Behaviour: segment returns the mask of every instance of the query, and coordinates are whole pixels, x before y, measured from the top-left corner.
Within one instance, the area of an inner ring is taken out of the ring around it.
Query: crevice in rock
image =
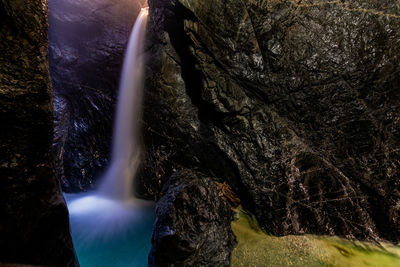
[[[265,72],[269,72],[269,67],[267,63],[268,62],[265,57],[263,52],[261,50],[258,33],[255,28],[255,25],[251,14],[248,7],[247,6],[243,1],[244,0],[240,0],[240,2],[243,7],[247,13],[249,18],[254,35],[257,43],[257,47],[260,52],[264,64],[263,64],[266,69],[265,68]]]
[[[170,18],[166,23],[166,30],[170,37],[171,43],[180,59],[182,77],[184,81],[187,94],[190,98],[193,104],[197,107],[199,119],[202,123],[211,123],[224,130],[224,127],[222,121],[224,115],[214,110],[212,105],[202,99],[201,93],[204,89],[203,85],[205,78],[203,73],[200,69],[200,64],[195,56],[191,53],[190,49],[194,47],[192,42],[184,29],[184,21],[187,20],[195,21],[197,20],[194,14],[180,3],[176,2],[174,9],[174,17]],[[205,126],[200,129],[207,131]]]

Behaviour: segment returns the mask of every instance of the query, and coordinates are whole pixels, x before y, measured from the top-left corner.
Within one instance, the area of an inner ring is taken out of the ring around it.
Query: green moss
[[[355,242],[336,237],[316,236],[310,235],[277,237],[265,234],[261,229],[255,219],[241,209],[237,209],[237,218],[232,224],[232,228],[237,238],[238,243],[233,252],[231,264],[233,267],[240,266],[306,266],[343,266],[359,267],[364,266],[395,267],[400,266],[400,247],[384,243],[378,245],[366,242]]]

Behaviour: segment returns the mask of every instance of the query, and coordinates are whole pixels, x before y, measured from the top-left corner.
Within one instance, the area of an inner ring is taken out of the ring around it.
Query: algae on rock
[[[239,207],[235,213],[236,220],[232,222],[232,228],[237,240],[237,244],[232,253],[231,264],[232,267],[263,266],[268,267],[277,266],[284,266],[301,267],[305,266],[312,267],[328,266],[343,267],[349,266],[356,267],[370,266],[377,267],[385,266],[388,267],[396,267],[400,265],[400,246],[396,246],[386,243],[374,243],[355,241],[350,241],[342,238],[336,237],[309,235],[292,235],[281,237],[274,236],[266,234],[260,227],[254,217]]]

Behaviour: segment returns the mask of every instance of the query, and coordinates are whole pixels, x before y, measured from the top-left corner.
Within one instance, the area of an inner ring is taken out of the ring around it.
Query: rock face
[[[0,107],[1,138],[0,171],[1,175],[0,190],[1,215],[0,230],[0,262],[34,264],[48,266],[77,266],[69,231],[68,214],[66,206],[60,190],[60,186],[55,176],[52,151],[53,125],[53,111],[47,57],[48,50],[47,31],[47,2],[43,0],[29,1],[21,0],[17,1],[0,1],[0,16],[2,21],[0,25],[0,47],[2,52],[0,56]]]
[[[54,91],[55,123],[55,138],[54,145],[57,175],[62,182],[63,191],[80,191],[92,188],[94,182],[101,174],[108,161],[110,150],[115,103],[121,66],[126,45],[132,26],[144,0],[139,1],[123,0],[49,0],[50,72]]]
[[[229,266],[231,250],[233,249],[234,241],[234,236],[230,226],[233,217],[233,213],[229,204],[220,198],[216,183],[203,175],[186,170],[182,170],[174,174],[164,186],[162,191],[163,197],[158,201],[156,209],[157,217],[154,229],[152,251],[149,256],[149,266]]]
[[[233,0],[151,0],[147,48],[148,62],[143,122],[146,156],[138,177],[138,193],[143,197],[157,199],[164,194],[158,205],[158,217],[153,241],[152,264],[159,265],[163,260],[171,265],[225,265],[230,253],[224,250],[221,257],[205,261],[210,254],[208,248],[221,248],[223,244],[230,248],[232,240],[226,221],[232,216],[218,198],[214,204],[206,195],[215,196],[214,182],[227,182],[241,199],[244,207],[252,212],[266,231],[276,235],[311,233],[345,236],[349,238],[372,239],[381,238],[396,242],[400,240],[400,194],[399,189],[400,99],[400,6],[398,1],[357,0],[353,1],[301,0]],[[78,191],[92,186],[93,178],[99,174],[107,161],[111,139],[112,116],[119,69],[128,35],[134,19],[130,15],[140,10],[135,1],[90,1],[54,0],[50,3],[51,71],[55,89],[57,170],[66,191]],[[223,233],[215,239],[207,239],[204,229],[193,218]],[[127,6],[131,6],[133,13],[127,12]],[[168,234],[168,227],[175,230]]]
[[[400,130],[400,64],[400,4],[396,1],[301,1],[151,0],[148,43],[149,62],[144,117],[144,132],[147,154],[140,176],[142,195],[157,196],[162,186],[177,169],[191,169],[202,173],[216,181],[227,181],[242,201],[244,207],[254,213],[263,228],[270,233],[277,235],[311,233],[345,236],[349,238],[372,239],[381,238],[396,242],[400,241],[400,164],[399,160]],[[176,186],[168,182],[171,188],[168,192],[172,192]],[[160,221],[166,216],[158,212]],[[174,248],[163,248],[168,252]]]

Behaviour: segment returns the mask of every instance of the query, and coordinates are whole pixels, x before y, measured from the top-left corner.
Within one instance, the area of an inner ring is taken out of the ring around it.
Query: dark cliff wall
[[[398,1],[233,1],[151,0],[150,7],[148,50],[149,58],[144,123],[147,156],[139,179],[146,194],[157,196],[161,187],[176,170],[187,168],[201,172],[217,181],[227,181],[241,199],[244,206],[255,214],[264,229],[275,235],[311,233],[345,236],[351,238],[372,239],[383,238],[398,243],[400,237],[399,206],[400,196],[399,187],[400,109],[398,104],[400,100],[400,13]]]
[[[10,262],[57,266],[77,266],[75,258],[69,231],[68,214],[60,189],[59,183],[55,177],[52,151],[53,127],[52,100],[47,58],[48,45],[47,36],[47,2],[38,0],[29,1],[19,0],[2,0],[0,4],[0,108],[1,141],[0,168],[1,177],[0,188],[1,218],[0,225],[0,262]]]
[[[55,137],[54,148],[56,159],[56,170],[64,191],[81,191],[92,188],[95,181],[101,174],[107,164],[110,150],[114,112],[120,70],[127,41],[136,17],[140,10],[140,3],[144,1],[118,0],[98,0],[86,1],[64,0],[49,0],[50,71],[54,93],[55,121]]]

